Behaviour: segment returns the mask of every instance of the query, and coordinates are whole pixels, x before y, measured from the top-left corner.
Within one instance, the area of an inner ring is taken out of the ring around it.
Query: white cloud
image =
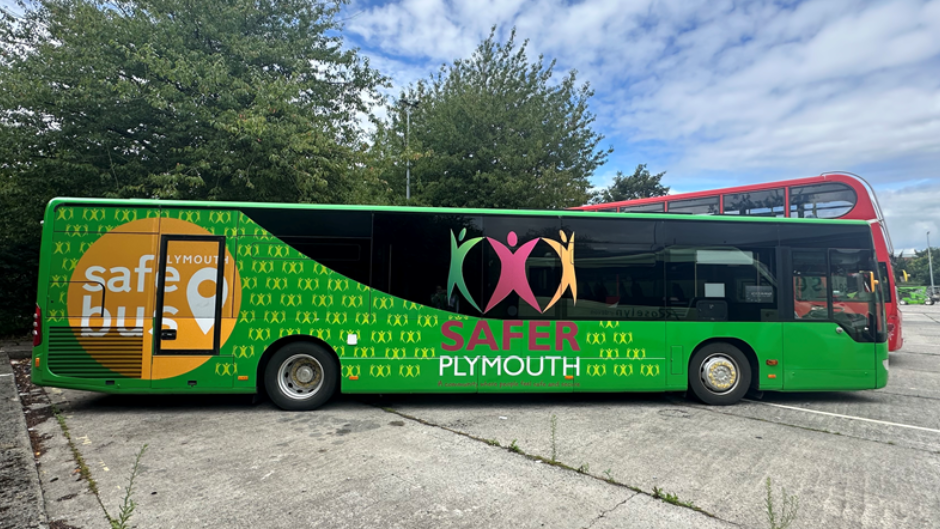
[[[930,230],[932,246],[940,246],[940,184],[933,183],[906,187],[895,190],[883,191],[878,195],[894,245],[895,249],[909,248],[926,248],[926,232]]]
[[[652,171],[668,170],[665,184],[684,191],[814,175],[831,170],[850,170],[868,178],[883,197],[896,247],[924,246],[911,234],[925,231],[932,221],[940,243],[940,221],[931,212],[940,195],[940,110],[940,0],[813,0],[788,4],[770,1],[692,0],[513,0],[509,1],[407,0],[375,7],[352,6],[361,12],[347,27],[371,54],[384,57],[399,87],[435,71],[440,63],[468,56],[495,23],[502,38],[515,26],[519,39],[530,39],[530,55],[557,59],[559,72],[573,68],[597,90],[591,106],[598,117],[596,128],[615,146],[615,153],[594,179],[596,186],[608,183],[612,174],[648,162]]]

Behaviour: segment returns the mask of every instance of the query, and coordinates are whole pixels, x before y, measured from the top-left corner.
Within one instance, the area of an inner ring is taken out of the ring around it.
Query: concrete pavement
[[[764,484],[767,477],[801,499],[795,527],[930,528],[940,508],[940,360],[940,307],[905,306],[905,349],[892,355],[889,387],[879,391],[772,394],[731,407],[702,407],[675,395],[528,395],[341,397],[315,413],[287,413],[240,396],[117,397],[49,388],[46,393],[64,413],[72,440],[98,484],[102,503],[113,512],[120,505],[134,456],[147,443],[134,498],[140,503],[133,520],[141,527],[715,527],[767,527]],[[53,418],[36,426],[46,439],[40,469],[49,519],[85,529],[108,527],[101,509],[84,480],[76,481],[74,460],[59,424]],[[678,502],[695,504],[716,517],[651,498],[654,489],[675,495]],[[507,450],[510,445],[530,455],[557,459],[569,468],[556,467]]]

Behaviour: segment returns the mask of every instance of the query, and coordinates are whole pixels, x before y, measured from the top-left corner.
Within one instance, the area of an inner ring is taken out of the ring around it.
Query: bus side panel
[[[850,337],[848,332],[837,332],[839,326],[836,322],[823,321],[821,322],[788,322],[784,324],[785,369],[784,389],[789,390],[841,390],[870,389],[875,387],[875,353],[876,345],[883,346],[869,342],[857,342]]]
[[[743,341],[755,352],[759,371],[751,374],[759,381],[760,390],[782,389],[783,342],[782,337],[782,324],[773,322],[667,322],[666,327],[667,345],[671,348],[681,347],[683,356],[681,358],[682,371],[681,378],[675,375],[669,379],[669,389],[681,389],[687,386],[688,366],[695,349],[706,340],[728,341],[729,338]],[[777,366],[768,366],[766,360],[779,360]]]
[[[603,321],[599,322],[578,322],[580,346],[580,373],[574,386],[575,392],[608,391],[663,391],[666,387],[670,370],[665,342],[665,321]]]
[[[41,272],[40,304],[43,308],[45,357],[33,378],[38,382],[66,387],[107,391],[123,389],[137,391],[149,389],[149,344],[144,331],[151,312],[152,280],[152,262],[159,222],[157,209],[109,207],[92,204],[76,205],[54,202],[50,204],[52,219],[44,234],[44,245],[48,255]]]

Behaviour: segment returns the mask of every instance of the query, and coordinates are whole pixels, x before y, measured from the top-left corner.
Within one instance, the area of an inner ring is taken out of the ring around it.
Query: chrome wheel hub
[[[737,365],[734,360],[722,354],[711,355],[702,365],[701,374],[701,379],[704,385],[711,391],[719,394],[731,392],[736,386],[739,378],[739,371]]]
[[[323,383],[323,369],[320,363],[313,357],[305,354],[299,354],[291,357],[281,364],[278,373],[278,382],[279,388],[284,395],[291,398],[300,400],[309,398],[318,392]]]

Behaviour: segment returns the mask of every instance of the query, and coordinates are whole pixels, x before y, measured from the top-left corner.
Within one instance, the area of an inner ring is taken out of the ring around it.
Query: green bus
[[[688,391],[707,404],[734,404],[750,390],[798,391],[874,389],[887,385],[888,361],[884,314],[870,226],[862,221],[540,211],[56,198],[49,203],[44,220],[34,338],[32,378],[35,384],[112,393],[267,393],[278,407],[293,410],[318,408],[335,393],[636,392]]]

